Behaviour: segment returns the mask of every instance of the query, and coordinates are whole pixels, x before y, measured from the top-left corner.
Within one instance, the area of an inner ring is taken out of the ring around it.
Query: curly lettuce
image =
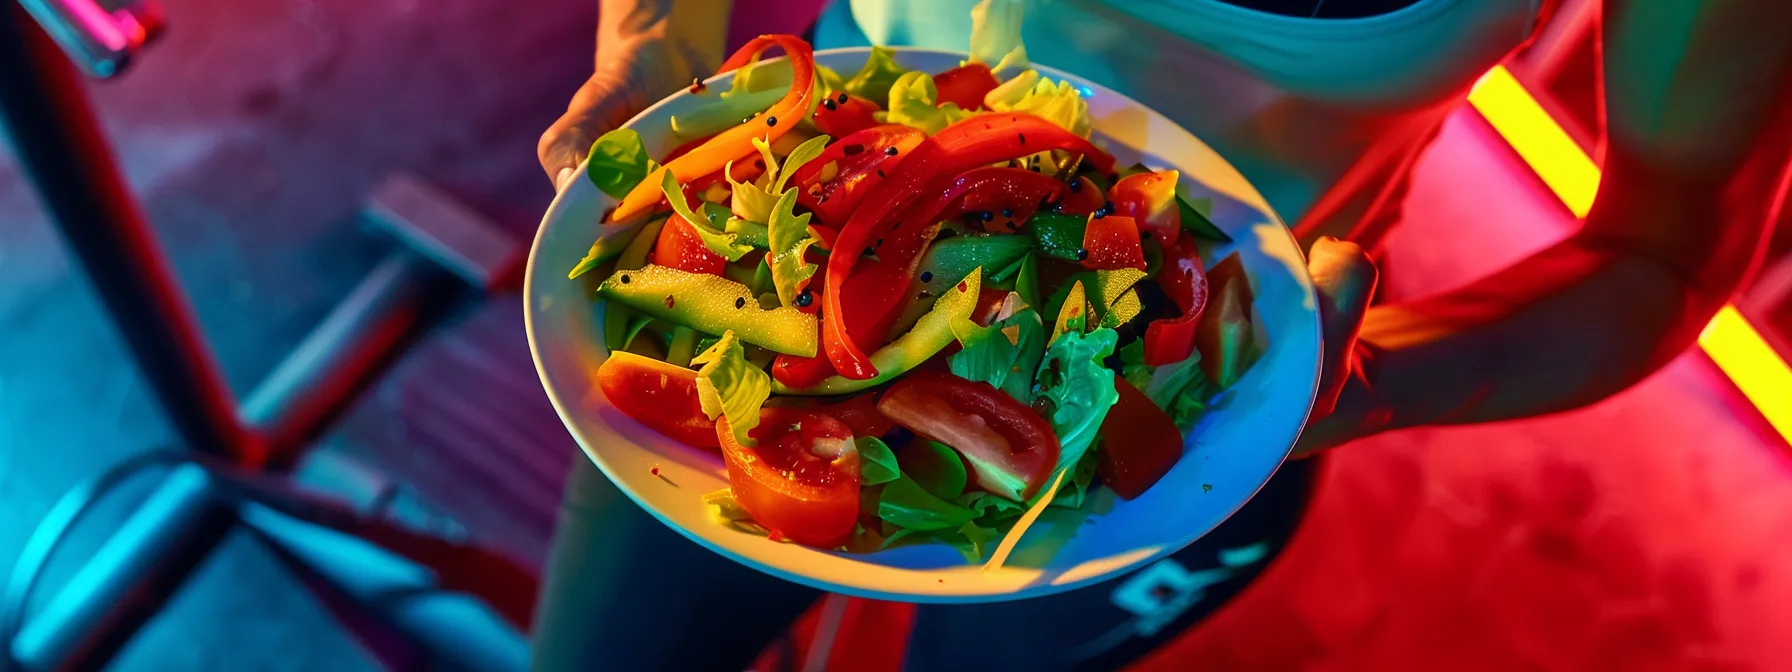
[[[985,96],[984,103],[986,108],[1000,112],[1022,112],[1036,115],[1077,135],[1087,138],[1093,127],[1087,103],[1076,86],[1064,81],[1055,82],[1042,77],[1037,71],[1029,69],[999,85]]]
[[[781,164],[773,154],[770,144],[760,138],[750,140],[758,151],[766,169],[760,176],[749,182],[737,182],[732,178],[732,161],[724,168],[724,176],[732,188],[732,211],[734,216],[749,222],[769,223],[770,216],[787,187],[788,180],[801,167],[818,157],[824,150],[830,138],[824,134],[805,141],[792,150]]]
[[[788,190],[779,198],[769,217],[768,234],[770,245],[765,260],[769,268],[772,283],[781,305],[794,306],[803,287],[817,271],[817,265],[807,261],[805,257],[807,250],[818,241],[810,232],[808,224],[812,214],[795,214],[796,190]]]
[[[1037,373],[1038,395],[1050,401],[1052,410],[1049,419],[1060,439],[1061,452],[1057,469],[1067,469],[1076,466],[1095,439],[1103,419],[1119,395],[1114,386],[1114,372],[1105,366],[1104,360],[1113,353],[1118,338],[1115,330],[1103,328],[1087,333],[1072,329],[1060,335],[1047,349]]]
[[[954,335],[963,347],[961,351],[951,356],[948,362],[951,373],[968,380],[989,383],[1024,404],[1032,403],[1033,375],[1045,351],[1045,330],[1038,313],[1024,304],[1018,293],[1011,292],[1006,299],[996,321],[987,327],[981,327],[967,319],[953,325]]]
[[[661,189],[677,216],[684,218],[709,250],[731,262],[739,259],[752,250],[752,246],[739,242],[737,235],[713,228],[708,218],[696,214],[690,207],[681,191],[675,175],[670,171],[664,171]]]
[[[853,96],[873,101],[883,101],[888,99],[893,85],[901,76],[910,71],[894,62],[894,51],[881,47],[873,47],[864,66],[852,77],[843,83],[844,91]]]
[[[756,445],[749,432],[759,424],[760,409],[771,393],[771,381],[767,373],[747,360],[742,346],[732,330],[727,330],[713,346],[691,360],[691,364],[699,366],[696,383],[701,410],[712,420],[722,416],[726,418],[736,441],[743,446]]]
[[[1185,432],[1192,428],[1206,410],[1212,397],[1219,389],[1205,375],[1199,365],[1202,356],[1197,352],[1179,362],[1154,367],[1143,364],[1143,341],[1136,341],[1119,351],[1122,377],[1145,395],[1169,416],[1174,423]]]
[[[887,111],[875,113],[877,119],[886,123],[902,124],[918,129],[929,135],[935,134],[949,125],[972,115],[974,112],[961,109],[954,103],[939,104],[937,86],[929,74],[917,71],[904,74],[893,83],[889,90]]]

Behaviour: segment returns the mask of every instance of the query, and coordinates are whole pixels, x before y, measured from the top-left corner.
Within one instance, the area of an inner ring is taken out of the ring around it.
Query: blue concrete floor
[[[588,71],[595,14],[591,2],[530,3],[528,8],[484,0],[166,0],[170,31],[125,79],[91,87],[107,128],[234,389],[245,394],[374,262],[387,245],[361,232],[353,217],[366,194],[387,174],[404,170],[430,180],[522,237],[530,231],[552,192],[532,158],[535,139]],[[72,266],[9,153],[0,150],[0,562],[9,565],[32,526],[66,488],[129,454],[165,444],[172,438],[84,280]],[[440,448],[444,436],[516,447],[515,473],[496,470],[439,506],[492,532],[489,540],[528,558],[540,557],[570,447],[533,382],[513,302],[500,301],[471,315],[464,325],[399,366],[404,379],[381,387],[327,441],[329,450],[397,469],[410,483],[454,482],[467,446]],[[121,657],[118,670],[349,670],[370,668],[372,662],[253,541],[238,536],[213,557],[183,594]],[[435,421],[445,409],[471,406],[473,431],[443,432]],[[455,366],[450,389],[416,381],[418,370]],[[491,525],[520,507],[537,513],[521,524]],[[122,505],[83,527],[101,531],[122,515]],[[495,388],[506,398],[479,398]]]

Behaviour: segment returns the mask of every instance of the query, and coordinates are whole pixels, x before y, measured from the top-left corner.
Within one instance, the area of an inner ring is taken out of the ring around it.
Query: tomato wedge
[[[988,492],[1022,502],[1037,492],[1051,477],[1062,448],[1050,424],[1031,409],[988,384],[968,380],[946,373],[919,371],[900,379],[882,396],[877,408],[887,417],[923,437],[937,441],[958,450],[976,477],[973,481]]]
[[[1108,270],[1126,268],[1144,270],[1147,266],[1140,240],[1140,234],[1135,220],[1130,217],[1097,213],[1091,216],[1085,228],[1083,246],[1086,255],[1082,262],[1084,267],[1094,270]]]
[[[655,359],[626,352],[612,352],[596,373],[596,383],[607,400],[625,415],[662,434],[691,446],[714,449],[720,445],[714,422],[708,419],[702,411],[696,389],[696,371]]]
[[[865,392],[840,401],[825,403],[806,397],[775,397],[766,403],[774,406],[807,410],[829,416],[846,424],[857,437],[882,437],[897,425],[877,410],[877,392]]]
[[[1180,174],[1174,170],[1133,174],[1120,179],[1110,190],[1109,197],[1116,214],[1134,218],[1142,234],[1167,246],[1176,242],[1181,230],[1180,213],[1174,189]]]
[[[980,63],[969,63],[941,73],[933,78],[937,89],[939,104],[953,103],[966,110],[975,110],[984,108],[984,99],[989,92],[997,87],[999,83],[988,66]]]
[[[651,263],[688,272],[721,275],[728,261],[708,248],[694,229],[694,225],[674,212],[661,230],[650,257]],[[679,196],[689,200],[688,194],[681,192]]]
[[[849,219],[859,202],[925,139],[925,134],[917,129],[897,123],[868,128],[836,139],[815,159],[797,170],[791,180],[798,185],[798,203],[812,210],[820,224],[837,229]]]
[[[775,539],[783,539],[818,548],[835,548],[849,540],[857,521],[861,482],[859,458],[848,425],[826,415],[796,408],[761,408],[759,425],[748,433],[757,445],[747,448],[736,441],[725,417],[717,419],[716,430],[728,471],[731,490],[737,502]]]
[[[820,107],[812,114],[812,122],[819,131],[835,138],[841,138],[856,132],[879,125],[873,114],[883,109],[875,102],[844,93],[835,93],[829,98],[822,100]]]
[[[1253,330],[1251,318],[1252,292],[1238,253],[1234,252],[1210,268],[1206,275],[1209,290],[1206,306],[1197,321],[1195,343],[1202,356],[1199,364],[1208,378],[1223,387],[1232,385],[1242,375],[1253,344]]]
[[[1145,492],[1173,468],[1183,455],[1183,437],[1171,419],[1141,391],[1116,376],[1114,385],[1119,393],[1119,399],[1109,410],[1100,429],[1100,435],[1103,440],[1097,457],[1098,471],[1102,481],[1121,498],[1130,500]]]

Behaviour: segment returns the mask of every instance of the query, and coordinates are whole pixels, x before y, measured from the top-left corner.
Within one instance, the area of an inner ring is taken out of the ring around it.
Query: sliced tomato
[[[882,397],[877,406],[885,416],[921,436],[952,447],[961,454],[975,476],[974,482],[989,492],[1022,502],[1050,480],[1062,448],[1050,424],[1033,410],[986,383],[967,380],[947,373],[916,371],[898,381]]]
[[[942,104],[951,102],[966,110],[983,109],[985,96],[1000,84],[988,66],[980,63],[969,63],[941,73],[933,78],[938,92],[938,102]]]
[[[726,265],[726,259],[710,250],[694,230],[692,224],[674,212],[661,230],[649,260],[654,264],[693,273],[721,275]],[[689,200],[689,193],[682,193],[681,195]]]
[[[1209,291],[1206,305],[1198,320],[1194,340],[1201,357],[1199,364],[1208,378],[1223,387],[1231,386],[1242,374],[1254,345],[1251,316],[1253,294],[1238,252],[1233,252],[1206,272]]]
[[[1139,173],[1120,178],[1108,192],[1115,214],[1134,218],[1142,235],[1158,241],[1167,247],[1175,242],[1181,231],[1180,213],[1174,189],[1180,174],[1174,170]]]
[[[1078,176],[1068,184],[1068,192],[1058,204],[1057,209],[1059,213],[1074,215],[1089,215],[1102,208],[1107,204],[1106,200],[1099,187],[1086,176]]]
[[[1101,447],[1097,457],[1098,472],[1103,482],[1122,498],[1130,500],[1145,492],[1173,468],[1183,455],[1183,437],[1171,418],[1137,388],[1116,376],[1115,385],[1120,397],[1109,410],[1100,429]]]
[[[823,414],[796,408],[761,408],[759,425],[748,433],[757,445],[747,448],[736,441],[725,417],[717,420],[716,432],[727,466],[731,490],[737,502],[775,538],[819,548],[835,548],[849,540],[857,520],[861,484],[860,465],[851,430],[845,423]]]
[[[766,403],[772,406],[802,409],[827,415],[844,423],[850,428],[855,436],[866,437],[882,437],[897,425],[884,416],[876,408],[878,393],[866,392],[839,401],[823,402],[811,397],[775,397]]]
[[[844,93],[833,93],[830,98],[824,99],[813,114],[812,121],[818,130],[835,138],[842,138],[859,131],[879,125],[873,114],[882,109],[878,103]]]
[[[1109,270],[1123,268],[1132,268],[1143,270],[1147,268],[1136,222],[1130,217],[1115,215],[1102,216],[1098,213],[1089,219],[1084,232],[1083,248],[1087,253],[1082,263],[1085,268],[1096,270]]]
[[[613,352],[599,368],[595,377],[599,388],[609,402],[625,415],[662,434],[691,446],[714,449],[720,445],[714,423],[702,413],[696,389],[696,371],[658,360],[626,352]]]
[[[836,230],[848,220],[861,199],[918,145],[927,137],[918,129],[897,124],[887,124],[864,129],[833,141],[821,155],[796,171],[792,178],[798,186],[798,203],[813,211],[820,223]]]

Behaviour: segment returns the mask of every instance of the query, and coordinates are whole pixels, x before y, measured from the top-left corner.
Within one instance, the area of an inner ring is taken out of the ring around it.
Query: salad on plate
[[[1209,258],[1226,236],[1208,220],[1206,199],[1188,198],[1177,171],[1121,165],[1094,140],[1084,92],[1028,69],[1017,39],[992,39],[981,16],[970,59],[946,72],[907,71],[887,50],[874,49],[860,71],[844,75],[816,65],[809,45],[793,35],[766,35],[745,45],[720,68],[734,76],[725,92],[694,83],[690,92],[709,101],[670,122],[682,145],[656,158],[630,128],[607,133],[592,146],[586,176],[617,205],[604,215],[589,254],[569,273],[605,303],[603,338],[610,353],[594,377],[606,400],[628,417],[676,441],[719,454],[730,486],[705,496],[718,523],[806,546],[864,552],[915,542],[947,542],[972,560],[998,564],[1043,508],[1091,508],[1103,488],[1126,500],[1142,495],[1178,462],[1205,409],[1244,373],[1266,345],[1252,326],[1252,291],[1237,256]]]

